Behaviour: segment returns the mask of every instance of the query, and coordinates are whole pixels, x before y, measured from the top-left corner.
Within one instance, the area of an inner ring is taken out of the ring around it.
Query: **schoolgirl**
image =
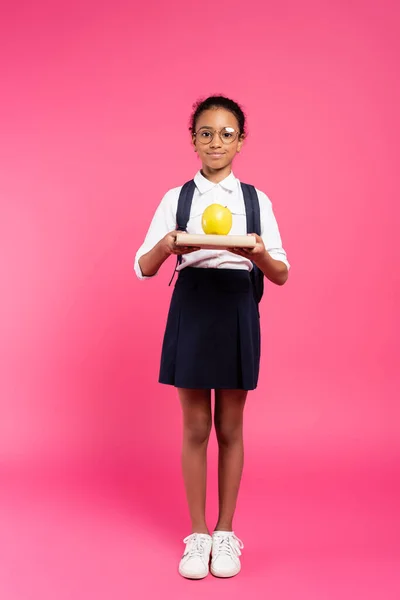
[[[135,271],[140,280],[153,277],[170,255],[179,255],[178,275],[171,301],[163,343],[159,382],[177,387],[183,413],[183,436],[182,467],[192,527],[191,533],[184,541],[186,547],[179,565],[180,575],[193,579],[201,579],[209,573],[210,558],[212,575],[230,578],[240,572],[240,557],[243,544],[233,531],[233,521],[243,467],[243,412],[248,391],[256,388],[259,374],[260,352],[260,328],[258,302],[253,276],[256,270],[278,286],[287,281],[289,267],[271,202],[265,194],[257,190],[260,231],[248,231],[249,216],[246,212],[243,187],[232,171],[233,159],[242,149],[245,137],[245,115],[237,102],[223,96],[213,96],[196,104],[191,119],[190,130],[193,147],[203,166],[195,176],[192,195],[184,201],[191,202],[186,225],[187,233],[202,233],[201,220],[203,212],[210,204],[217,203],[229,208],[233,216],[232,234],[256,233],[255,249],[208,250],[176,246],[178,201],[182,192],[182,185],[167,192],[156,211],[143,244],[136,254]],[[215,390],[214,422],[219,448],[219,513],[217,522],[211,536],[205,519],[207,446],[212,426],[211,391]]]

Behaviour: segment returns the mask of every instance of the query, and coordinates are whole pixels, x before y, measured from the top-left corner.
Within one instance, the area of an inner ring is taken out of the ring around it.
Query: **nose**
[[[220,137],[217,131],[216,133],[215,131],[214,136],[212,141],[210,144],[210,148],[214,148],[213,149],[217,148],[221,148],[222,144]]]

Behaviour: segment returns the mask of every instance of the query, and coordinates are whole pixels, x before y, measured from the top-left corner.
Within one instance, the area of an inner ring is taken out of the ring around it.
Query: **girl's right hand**
[[[169,255],[182,255],[191,253],[196,251],[200,249],[200,248],[188,246],[176,246],[176,239],[178,234],[186,234],[186,232],[182,232],[175,230],[168,233],[160,242],[164,251]]]
[[[171,255],[180,255],[192,253],[199,249],[198,247],[178,246],[176,244],[176,237],[179,232],[175,230],[166,235],[148,252],[141,257],[139,261],[139,266],[144,276],[149,277],[153,276],[157,273],[161,266],[167,259]]]

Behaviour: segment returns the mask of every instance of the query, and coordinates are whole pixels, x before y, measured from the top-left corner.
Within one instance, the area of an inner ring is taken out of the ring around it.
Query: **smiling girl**
[[[256,245],[253,249],[209,250],[177,246],[177,207],[182,186],[168,191],[156,211],[143,244],[136,254],[135,271],[140,279],[153,277],[170,255],[179,255],[178,276],[171,302],[163,343],[159,382],[177,387],[183,414],[183,435],[182,468],[192,526],[191,534],[184,540],[186,547],[179,565],[179,573],[186,578],[201,579],[209,573],[210,557],[212,574],[219,577],[232,577],[241,571],[240,557],[243,544],[233,531],[233,521],[243,467],[243,413],[248,392],[257,386],[260,357],[260,327],[258,307],[250,275],[252,268],[258,268],[273,284],[282,285],[287,281],[289,267],[271,202],[265,194],[257,190],[260,213],[261,235],[256,235]],[[224,96],[213,96],[196,104],[191,119],[190,130],[193,147],[203,165],[194,178],[194,190],[186,232],[197,234],[202,233],[201,218],[205,209],[214,202],[228,207],[233,214],[232,235],[246,235],[246,210],[241,184],[232,171],[232,164],[237,153],[241,151],[245,137],[245,117],[240,105]],[[211,390],[215,390],[214,424],[219,448],[219,513],[217,522],[211,536],[205,519],[207,448],[212,425]]]

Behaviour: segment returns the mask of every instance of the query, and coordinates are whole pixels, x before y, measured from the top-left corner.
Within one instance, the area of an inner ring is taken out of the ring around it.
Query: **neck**
[[[214,183],[218,183],[222,181],[229,176],[232,171],[231,168],[231,164],[221,169],[213,169],[207,166],[203,165],[201,172],[204,177]]]

